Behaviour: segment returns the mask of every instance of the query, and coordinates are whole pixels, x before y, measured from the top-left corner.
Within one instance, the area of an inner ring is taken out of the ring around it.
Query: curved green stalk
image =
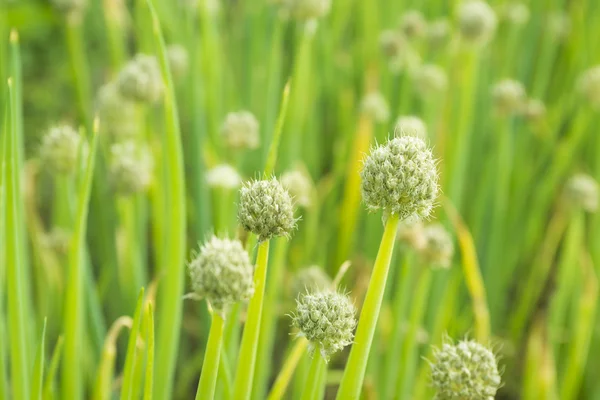
[[[307,384],[305,385],[301,400],[316,400],[320,391],[319,383],[322,382],[321,377],[323,371],[326,367],[325,361],[320,351],[320,346],[315,346],[313,357],[307,379]]]
[[[337,396],[339,400],[353,400],[359,398],[367,365],[369,353],[376,327],[383,298],[399,220],[397,215],[390,215],[387,220],[384,232],[363,305],[354,341]]]
[[[249,303],[246,322],[242,337],[235,378],[233,398],[237,400],[249,399],[251,394],[255,368],[260,329],[267,272],[269,249],[269,240],[259,243],[254,280],[254,294]]]
[[[196,400],[210,400],[214,398],[217,379],[222,342],[223,335],[224,321],[223,317],[217,313],[213,312],[211,325],[199,382],[196,395]]]

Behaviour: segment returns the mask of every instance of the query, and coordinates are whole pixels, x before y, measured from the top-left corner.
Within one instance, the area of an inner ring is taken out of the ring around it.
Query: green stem
[[[320,391],[319,383],[322,382],[321,377],[323,369],[325,369],[325,361],[322,355],[320,350],[320,346],[316,345],[315,348],[307,379],[307,383],[305,387],[302,395],[301,400],[316,400]]]
[[[85,53],[85,47],[83,37],[83,33],[81,27],[82,21],[79,16],[73,15],[68,17],[65,25],[67,46],[70,54],[71,67],[77,96],[80,115],[85,123],[87,129],[91,128],[90,101],[90,75],[87,61]]]
[[[218,372],[224,326],[224,319],[219,313],[213,312],[211,325],[208,340],[198,387],[196,395],[196,400],[208,400],[214,398]]]
[[[242,337],[235,378],[233,399],[239,400],[250,398],[253,381],[259,337],[267,272],[269,249],[269,241],[267,240],[260,243],[258,249],[257,260],[254,278],[254,294],[249,303],[247,314],[247,318]]]
[[[390,215],[386,223],[384,232],[367,291],[360,317],[355,338],[336,399],[358,399],[360,394],[368,361],[368,357],[378,319],[390,265],[399,219],[397,215]]]
[[[278,376],[272,388],[267,400],[278,400],[282,399],[288,386],[294,371],[306,349],[308,342],[305,338],[299,338],[294,346],[280,371]]]

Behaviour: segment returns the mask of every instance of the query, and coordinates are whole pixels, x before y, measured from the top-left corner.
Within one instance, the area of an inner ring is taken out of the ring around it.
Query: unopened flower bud
[[[296,297],[305,292],[313,292],[324,291],[331,288],[332,282],[330,278],[321,267],[314,265],[299,270],[293,277],[292,286],[292,292],[295,298]]]
[[[572,176],[567,182],[565,190],[565,199],[573,206],[578,207],[585,211],[593,213],[597,211],[599,200],[599,187],[597,182],[590,176],[582,173]]]
[[[464,340],[455,345],[450,343],[444,343],[440,349],[434,349],[434,360],[431,364],[431,379],[432,385],[437,392],[436,399],[443,400],[489,400],[494,398],[501,384],[501,379],[494,353],[482,345],[472,340]]]
[[[449,268],[451,264],[454,253],[454,247],[452,238],[444,226],[438,223],[434,223],[425,227],[423,232],[425,244],[420,253],[420,254],[425,262],[433,267]]]
[[[505,4],[501,10],[501,14],[504,19],[508,22],[515,25],[524,25],[529,21],[530,13],[529,9],[526,4],[517,2]]]
[[[294,217],[294,210],[292,198],[279,182],[277,179],[273,178],[268,180],[258,180],[247,183],[241,188],[238,215],[238,219],[241,225],[247,230],[258,236],[259,241],[269,240],[273,237],[280,236],[288,237],[295,227],[296,221]]]
[[[541,100],[535,99],[528,99],[523,110],[523,115],[529,122],[536,123],[544,119],[546,114],[546,108],[544,104]]]
[[[431,47],[435,49],[441,48],[447,44],[449,40],[451,31],[449,22],[445,19],[440,19],[435,21],[434,21],[428,25],[427,35],[427,39]]]
[[[392,214],[398,215],[401,220],[411,217],[420,218],[427,218],[433,209],[438,192],[438,175],[436,163],[431,151],[422,139],[411,136],[401,136],[389,140],[386,144],[375,147],[365,161],[361,174],[362,182],[361,187],[363,200],[369,210],[374,211],[381,209]]]
[[[361,104],[361,110],[368,115],[375,121],[379,123],[386,122],[389,118],[390,113],[388,104],[382,94],[378,92],[371,92],[365,96]]]
[[[458,23],[462,39],[466,42],[475,45],[485,45],[493,36],[496,30],[497,22],[496,16],[492,8],[486,2],[479,0],[467,0],[460,5],[458,11]]]
[[[393,58],[401,55],[408,45],[404,37],[400,33],[395,30],[385,30],[380,34],[379,39],[379,44],[384,55],[390,58]]]
[[[206,174],[206,179],[208,186],[212,188],[233,189],[237,188],[241,185],[242,179],[236,169],[231,166],[227,164],[221,164],[216,166],[209,170]]]
[[[152,177],[152,160],[150,152],[145,148],[141,148],[132,141],[121,142],[111,146],[110,153],[109,170],[111,182],[114,191],[119,194],[124,196],[140,193],[147,189],[150,185]]]
[[[43,137],[40,148],[40,158],[44,168],[53,173],[60,174],[69,174],[75,171],[77,167],[77,163],[79,159],[79,152],[82,138],[79,133],[74,129],[67,125],[52,127]]]
[[[241,111],[237,112],[230,112],[226,117],[221,129],[221,134],[227,146],[234,149],[257,149],[260,143],[259,130],[259,125],[258,121],[252,113],[248,111]]]
[[[426,239],[424,233],[424,226],[421,220],[415,219],[406,219],[408,220],[401,221],[398,226],[397,231],[396,239],[401,243],[418,252],[422,250],[426,245]]]
[[[138,132],[138,125],[136,121],[136,114],[135,105],[129,101],[123,98],[115,84],[106,84],[99,91],[97,100],[98,114],[100,119],[102,131],[110,135],[114,138],[130,138]]]
[[[423,140],[427,139],[427,129],[425,123],[419,117],[413,116],[400,116],[396,121],[394,131],[395,136],[404,136],[404,135],[417,137]]]
[[[355,308],[348,296],[332,291],[322,291],[301,295],[297,301],[297,310],[292,316],[292,325],[300,329],[299,336],[306,337],[312,346],[311,350],[318,346],[325,360],[331,355],[352,343],[353,337],[353,331],[356,325]]]
[[[175,78],[180,78],[184,77],[187,73],[189,66],[189,59],[187,49],[183,45],[177,44],[173,44],[168,46],[167,51],[167,55],[170,68],[172,73]]]
[[[193,258],[188,267],[190,275],[192,287],[195,294],[200,297],[205,298],[216,312],[224,316],[230,306],[235,303],[245,301],[253,295],[253,267],[248,254],[238,240],[222,239],[213,236],[201,246],[199,251]]]
[[[294,169],[283,174],[281,178],[281,183],[285,189],[289,192],[296,204],[302,207],[308,207],[312,204],[313,191],[314,189],[312,180],[306,171],[299,169]]]
[[[417,93],[422,97],[426,99],[431,99],[436,97],[446,91],[448,83],[445,71],[439,66],[431,64],[425,64],[417,69],[414,74],[413,79]]]
[[[585,71],[581,75],[578,79],[576,85],[576,89],[578,93],[588,101],[591,106],[595,109],[600,109],[600,65],[591,68]]]
[[[513,115],[522,110],[526,100],[526,94],[525,89],[521,83],[514,80],[506,79],[493,86],[492,91],[492,97],[495,109],[500,113],[504,115]]]
[[[117,82],[121,94],[127,99],[139,102],[154,103],[159,100],[163,92],[163,83],[158,61],[154,56],[143,54],[137,54],[133,59],[128,62],[118,75]]]
[[[427,30],[427,22],[425,18],[421,12],[417,10],[410,10],[403,14],[400,24],[400,30],[408,39],[413,40],[422,38],[426,34]]]

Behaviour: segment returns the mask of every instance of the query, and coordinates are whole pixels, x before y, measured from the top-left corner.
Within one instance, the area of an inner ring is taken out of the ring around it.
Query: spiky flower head
[[[242,179],[236,169],[231,166],[227,164],[220,164],[210,169],[206,174],[206,179],[208,186],[212,188],[233,189],[237,188],[241,185]]]
[[[386,212],[397,215],[402,220],[409,217],[422,218],[427,218],[431,212],[438,194],[438,175],[436,163],[431,151],[422,139],[412,136],[402,136],[391,139],[387,143],[374,148],[364,162],[364,166],[361,172],[362,183],[361,187],[363,200],[369,210],[374,211],[382,209]]]
[[[189,58],[187,50],[183,45],[177,44],[172,44],[167,47],[167,56],[171,72],[175,78],[180,78],[184,77],[187,73],[189,66]]]
[[[127,99],[138,102],[154,103],[158,101],[163,93],[163,83],[158,61],[156,57],[144,54],[137,54],[133,59],[128,62],[118,75],[117,82],[121,94]]]
[[[492,98],[496,111],[503,115],[512,115],[521,111],[526,101],[526,92],[524,87],[520,82],[510,79],[505,79],[494,85],[492,89]]]
[[[428,26],[427,34],[427,38],[429,45],[433,48],[437,49],[442,47],[446,45],[450,37],[451,30],[450,25],[447,19],[443,18],[431,22]]]
[[[485,1],[479,0],[467,0],[460,5],[458,9],[458,21],[461,37],[465,42],[476,45],[485,45],[493,36],[495,32],[497,24],[497,19],[493,10]]]
[[[142,192],[148,188],[152,179],[152,170],[153,164],[151,155],[148,149],[143,147],[137,146],[132,140],[119,143],[113,144],[110,149],[109,171],[112,188],[117,193],[124,196],[131,195]]]
[[[249,111],[228,112],[221,128],[221,134],[227,146],[233,149],[257,149],[260,143],[259,128],[259,123],[255,116]]]
[[[297,168],[286,172],[281,176],[281,183],[285,189],[289,192],[296,204],[302,207],[309,207],[312,202],[314,187],[313,183],[309,175],[304,169]]]
[[[368,115],[375,121],[379,123],[386,122],[389,118],[390,113],[389,108],[387,102],[381,93],[377,92],[371,92],[366,95],[363,99],[361,103],[361,110]]]
[[[413,79],[418,95],[427,99],[437,97],[447,89],[448,82],[445,70],[437,65],[429,64],[425,64],[418,68],[413,75]]]
[[[331,288],[332,284],[331,278],[327,274],[322,268],[316,265],[314,265],[298,270],[293,277],[291,288],[295,298],[305,292],[313,292],[324,291]]]
[[[213,236],[201,246],[199,251],[193,258],[188,267],[194,294],[207,300],[215,312],[223,316],[227,312],[229,305],[249,299],[253,293],[253,267],[248,254],[239,240],[223,239]]]
[[[67,125],[61,125],[50,128],[48,132],[42,137],[40,148],[40,158],[44,168],[53,173],[60,174],[69,174],[75,171],[79,157],[79,151],[82,139],[78,131]]]
[[[541,100],[537,99],[528,99],[522,112],[524,117],[530,122],[535,123],[543,120],[546,114],[546,108],[544,104]]]
[[[292,199],[290,195],[276,178],[252,181],[243,185],[240,191],[240,197],[238,211],[238,219],[241,225],[247,230],[258,236],[259,241],[268,240],[276,236],[289,236],[291,232],[295,227],[296,221],[294,217],[294,208]]]
[[[284,12],[294,18],[301,20],[308,20],[321,18],[328,14],[331,8],[331,0],[282,0],[282,7]]]
[[[138,125],[136,121],[136,114],[135,105],[131,102],[123,98],[118,88],[115,84],[110,83],[101,87],[98,93],[97,102],[98,113],[100,120],[102,130],[114,138],[130,138],[138,132]]]
[[[411,115],[407,116],[401,116],[397,118],[394,129],[394,134],[397,136],[412,136],[417,137],[424,140],[427,138],[427,129],[425,124],[421,118]]]
[[[587,100],[594,109],[600,109],[600,65],[591,68],[583,72],[578,79],[576,84],[576,88],[579,94]]]
[[[405,35],[405,37],[411,40],[423,38],[427,31],[427,22],[425,18],[421,12],[417,10],[410,10],[405,13],[402,16],[400,24],[400,28],[401,32]]]
[[[324,291],[303,294],[297,300],[297,310],[292,316],[292,326],[299,328],[301,332],[297,335],[306,337],[310,342],[312,351],[318,346],[323,357],[327,360],[329,356],[351,344],[353,339],[353,331],[356,325],[355,315],[356,311],[349,297],[343,294],[328,290]]]
[[[425,226],[423,231],[424,241],[424,245],[420,252],[421,256],[426,263],[433,267],[449,268],[451,263],[454,252],[454,247],[452,237],[442,224],[436,223]]]
[[[497,391],[501,385],[501,378],[494,353],[484,346],[472,340],[463,340],[456,344],[444,343],[440,349],[433,349],[434,360],[431,364],[431,375],[432,385],[437,392],[434,399],[441,400],[490,400],[494,398]]]
[[[583,210],[592,213],[597,211],[599,203],[599,186],[595,179],[586,174],[580,173],[571,177],[567,182],[565,190],[565,197],[568,202],[575,207],[579,207]]]

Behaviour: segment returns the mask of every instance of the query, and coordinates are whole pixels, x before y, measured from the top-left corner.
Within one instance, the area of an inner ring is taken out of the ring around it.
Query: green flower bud
[[[317,19],[323,17],[328,14],[331,8],[331,0],[283,0],[282,2],[283,10],[289,15],[297,19],[304,20]]]
[[[515,25],[523,25],[528,22],[530,17],[530,13],[529,9],[526,4],[517,2],[515,3],[508,3],[504,5],[501,9],[501,14],[503,18],[509,23]]]
[[[106,84],[99,90],[97,102],[98,114],[100,119],[102,131],[110,135],[114,138],[130,138],[136,134],[139,128],[136,120],[137,119],[135,105],[122,97],[118,88],[115,84]]]
[[[375,121],[379,123],[386,122],[389,118],[390,113],[388,104],[382,94],[378,92],[371,92],[365,96],[361,104],[361,110],[368,115]]]
[[[408,219],[399,223],[397,230],[396,240],[412,249],[419,252],[423,250],[427,244],[424,232],[424,226],[421,220]]]
[[[403,35],[394,30],[385,30],[380,34],[379,41],[380,46],[382,51],[384,55],[388,57],[393,58],[400,56],[405,49],[406,49],[408,45]]]
[[[529,122],[536,123],[544,119],[546,114],[546,108],[544,104],[541,100],[535,99],[528,99],[523,110],[523,115]]]
[[[449,268],[454,254],[454,246],[452,238],[444,226],[438,223],[434,223],[425,227],[423,231],[424,241],[424,245],[420,252],[420,254],[426,263],[434,267]]]
[[[403,14],[401,20],[400,25],[400,29],[403,34],[410,40],[420,39],[426,34],[427,30],[427,22],[425,18],[421,12],[417,10],[410,10]]]
[[[199,251],[193,258],[188,267],[193,290],[196,295],[207,300],[214,311],[224,316],[230,306],[235,303],[245,301],[253,295],[253,267],[248,254],[238,240],[222,239],[213,236],[201,246]]]
[[[187,73],[189,66],[189,59],[187,49],[183,46],[179,44],[172,44],[167,47],[167,56],[171,72],[175,78],[180,78],[184,77]]]
[[[430,46],[435,49],[441,48],[445,46],[448,42],[450,37],[451,29],[448,20],[444,19],[439,19],[429,24],[427,32],[427,39]]]
[[[43,168],[48,170],[52,173],[59,174],[68,174],[72,173],[76,170],[79,157],[79,151],[81,143],[81,137],[77,131],[71,127],[66,125],[52,127],[43,137],[40,147],[40,157]]]
[[[161,73],[157,59],[153,56],[142,54],[137,54],[133,59],[126,64],[119,74],[117,81],[121,94],[127,99],[139,102],[155,103],[159,100],[163,92],[163,85]]]
[[[514,115],[522,110],[526,101],[526,94],[525,89],[521,83],[515,80],[505,79],[493,86],[492,91],[492,98],[496,111],[503,115]]]
[[[247,230],[258,236],[259,241],[268,240],[276,236],[289,236],[291,232],[295,227],[294,209],[292,199],[288,192],[282,186],[277,179],[273,178],[268,180],[257,180],[246,184],[241,188],[238,215],[238,219],[241,225]]]
[[[67,15],[80,15],[87,6],[88,2],[87,0],[51,0],[52,5],[59,11]]]
[[[560,42],[564,41],[571,33],[572,25],[570,18],[568,14],[562,11],[556,11],[547,16],[547,28],[549,35],[557,41]]]
[[[455,345],[448,343],[443,344],[441,349],[434,349],[434,360],[431,364],[431,375],[432,385],[437,392],[435,399],[442,400],[489,400],[494,398],[501,384],[501,379],[494,353],[482,345],[472,340],[464,340]]]
[[[331,355],[352,343],[353,337],[353,331],[356,325],[355,308],[348,296],[332,291],[323,291],[321,292],[307,293],[300,296],[297,302],[296,312],[292,316],[292,326],[300,329],[298,336],[303,336],[307,338],[312,346],[311,352],[317,344],[325,360]]]
[[[462,39],[469,44],[478,45],[485,45],[491,40],[495,32],[497,24],[496,16],[492,8],[486,2],[479,0],[469,0],[464,2],[459,6],[458,13],[458,23]]]
[[[439,66],[430,64],[426,64],[418,68],[413,75],[413,79],[416,90],[420,97],[427,99],[438,98],[442,93],[446,91],[448,83],[445,71]]]
[[[321,267],[314,265],[299,270],[295,274],[291,285],[292,289],[293,297],[297,298],[300,294],[307,292],[318,292],[327,290],[332,287],[332,280]]]
[[[578,79],[576,85],[576,89],[579,94],[588,101],[591,106],[596,110],[600,110],[600,65],[587,69]]]
[[[585,211],[593,213],[597,211],[598,207],[599,187],[597,182],[591,176],[580,173],[571,177],[567,182],[564,195],[568,203],[573,206],[578,207]]]
[[[133,195],[144,191],[149,187],[152,179],[152,169],[153,165],[151,155],[147,149],[138,147],[132,140],[111,145],[110,152],[109,171],[111,183],[114,191],[121,195]]]
[[[427,129],[425,123],[419,118],[415,116],[400,116],[396,121],[394,129],[394,136],[412,136],[417,137],[423,140],[427,139]]]
[[[286,190],[290,193],[295,203],[302,207],[311,207],[313,191],[314,189],[312,180],[306,171],[301,169],[294,169],[283,174],[281,178],[281,183]]]
[[[401,220],[409,217],[428,218],[433,208],[438,192],[438,173],[435,159],[423,140],[412,136],[402,136],[389,140],[386,144],[375,147],[366,159],[361,173],[362,183],[361,187],[363,200],[369,210],[374,211],[380,209],[390,213],[398,215]]]
[[[227,164],[221,164],[216,166],[209,170],[206,174],[206,179],[208,186],[212,188],[233,189],[237,188],[241,185],[242,179],[236,169],[231,166]]]
[[[240,111],[238,112],[230,112],[227,116],[221,128],[221,134],[227,146],[234,149],[257,149],[260,143],[259,128],[259,123],[253,114],[248,111]]]

